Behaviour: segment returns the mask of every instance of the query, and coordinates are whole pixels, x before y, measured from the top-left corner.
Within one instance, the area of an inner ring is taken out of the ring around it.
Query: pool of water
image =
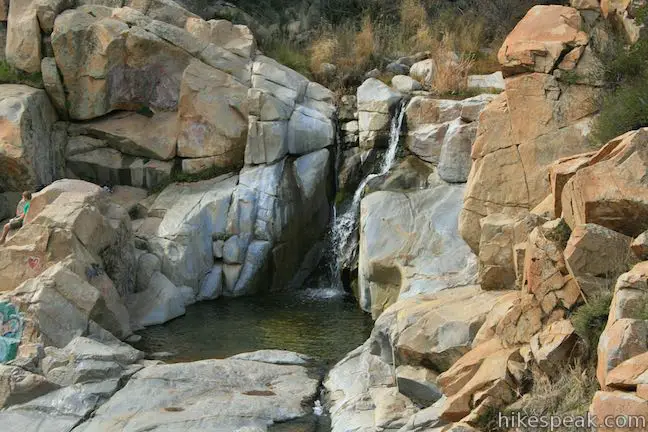
[[[370,316],[362,312],[353,297],[332,289],[313,288],[266,293],[249,297],[231,299],[221,298],[214,301],[198,303],[187,308],[186,315],[160,326],[150,327],[137,333],[143,337],[136,347],[147,352],[167,352],[172,355],[164,361],[179,362],[228,357],[239,353],[267,349],[281,349],[302,353],[314,357],[324,366],[331,366],[365,341],[370,334],[373,324]]]

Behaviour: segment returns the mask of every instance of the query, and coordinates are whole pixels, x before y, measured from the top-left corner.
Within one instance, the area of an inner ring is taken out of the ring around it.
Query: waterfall
[[[334,217],[332,225],[331,238],[331,246],[333,258],[330,264],[331,268],[332,280],[340,287],[342,286],[340,273],[345,264],[351,260],[355,251],[357,244],[356,232],[359,220],[360,204],[366,185],[373,179],[387,174],[391,168],[395,160],[399,142],[401,130],[405,112],[404,103],[401,104],[391,122],[389,144],[378,172],[367,175],[361,182],[354,193],[353,198],[348,208],[343,214],[338,217],[334,210]]]

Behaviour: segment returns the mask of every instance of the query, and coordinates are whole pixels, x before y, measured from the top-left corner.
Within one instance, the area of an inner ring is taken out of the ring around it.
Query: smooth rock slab
[[[307,369],[299,366],[283,366],[250,361],[230,360],[208,360],[190,363],[151,366],[136,374],[123,389],[116,394],[96,412],[93,418],[75,429],[75,432],[125,432],[146,430],[151,431],[216,431],[229,432],[244,427],[254,427],[264,430],[269,425],[302,417],[310,414],[311,400],[317,396],[318,381],[308,377]]]

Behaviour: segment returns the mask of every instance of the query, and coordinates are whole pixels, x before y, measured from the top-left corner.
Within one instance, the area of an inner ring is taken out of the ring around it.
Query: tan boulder
[[[624,318],[617,320],[612,323],[608,322],[608,325],[600,337],[597,351],[598,353],[597,378],[602,388],[606,388],[607,378],[609,371],[610,371],[625,361],[635,356],[645,353],[648,349],[647,341],[648,339],[648,326],[645,320],[641,320]]]
[[[632,238],[595,224],[577,225],[571,235],[564,251],[564,258],[575,276],[590,275],[600,277],[615,278],[637,261],[632,254],[630,248]]]
[[[603,16],[607,18],[611,14],[623,14],[628,8],[632,2],[632,0],[600,0],[600,8],[603,14]]]
[[[468,415],[474,410],[479,408],[483,403],[495,408],[506,406],[515,400],[516,383],[512,381],[509,371],[509,363],[519,363],[523,361],[518,348],[506,348],[493,352],[488,352],[494,347],[488,343],[486,347],[477,346],[474,350],[476,355],[482,356],[482,361],[471,365],[463,364],[461,359],[449,370],[440,376],[438,381],[448,398],[444,404],[441,416],[446,421],[459,421]],[[457,391],[446,384],[450,382],[457,383],[459,376],[461,381],[467,381]],[[458,363],[459,367],[454,369]],[[466,369],[470,373],[465,373]]]
[[[641,234],[632,241],[631,245],[631,249],[635,256],[641,260],[648,260],[648,231]]]
[[[47,184],[60,177],[62,173],[63,162],[62,155],[63,150],[57,141],[52,140],[52,130],[57,119],[57,115],[49,100],[45,91],[22,85],[7,84],[0,87],[0,190],[11,191],[19,191],[33,189],[37,186]]]
[[[11,1],[9,5],[6,48],[5,54],[8,63],[17,69],[30,73],[35,73],[40,72],[41,54],[41,31],[38,20],[37,11],[37,6],[38,0],[24,0],[20,1]]]
[[[24,403],[43,395],[58,388],[58,386],[48,381],[45,377],[28,371],[16,366],[4,365],[0,364],[0,408],[6,408],[12,405]]]
[[[464,239],[474,251],[478,251],[480,234],[479,219],[492,213],[500,213],[517,216],[537,206],[547,197],[549,186],[548,169],[555,160],[587,151],[591,116],[596,111],[591,101],[600,91],[590,86],[572,86],[561,84],[552,75],[533,73],[506,79],[506,92],[499,95],[481,113],[477,136],[472,152],[473,164],[468,180],[463,210],[460,216],[460,231]]]
[[[83,135],[102,140],[109,146],[125,154],[161,160],[169,160],[175,156],[178,130],[177,112],[161,112],[149,117],[141,114],[130,112],[118,112],[93,121],[75,124],[71,124],[68,130],[69,136]]]
[[[66,261],[66,266],[100,286],[114,287],[120,295],[125,295],[134,289],[134,250],[130,235],[130,219],[124,209],[107,200],[99,187],[78,180],[62,180],[54,183],[34,196],[25,226],[15,233],[0,250],[0,291],[12,290],[26,280],[39,275],[50,267],[62,261]]]
[[[516,221],[512,218],[501,214],[496,213],[488,216],[480,220],[481,230],[481,235],[479,251],[479,279],[481,287],[486,290],[509,289],[515,288],[516,277],[515,273],[513,252],[514,238],[513,227]]]
[[[213,156],[217,157],[216,165],[222,167],[237,165],[243,161],[247,137],[248,121],[247,88],[228,75],[198,61],[193,61],[183,74],[178,115],[180,132],[178,139],[178,155],[184,157],[204,157]]]
[[[574,349],[578,339],[573,326],[569,320],[561,320],[553,323],[534,336],[531,340],[530,346],[534,358],[541,370],[550,376],[556,376],[562,368],[572,360],[575,354]]]
[[[552,205],[555,217],[560,217],[562,214],[562,192],[569,179],[580,169],[588,165],[594,152],[565,157],[559,160],[549,167],[549,178],[551,189]]]
[[[495,328],[495,333],[505,346],[512,346],[529,343],[533,336],[541,330],[543,326],[543,321],[545,314],[540,304],[534,296],[529,294],[522,294],[520,298],[514,300],[511,307],[507,309]]]
[[[563,257],[563,248],[567,241],[569,230],[563,220],[555,220],[535,229],[529,237],[529,243],[526,253],[524,271],[524,286],[523,290],[534,295],[545,315],[549,315],[558,307],[569,310],[576,304],[580,296],[580,290],[575,280],[568,270]]]
[[[374,424],[377,430],[393,429],[397,430],[404,425],[411,415],[418,411],[418,408],[414,405],[412,401],[398,391],[397,387],[384,388],[383,386],[369,389],[369,393],[375,405],[374,416]]]
[[[397,302],[383,313],[376,322],[371,338],[372,352],[390,363],[393,351],[397,356],[399,364],[417,366],[422,365],[440,372],[449,368],[457,359],[470,350],[473,339],[492,308],[506,292],[483,292],[477,286],[455,288],[426,296],[418,296]]]
[[[639,397],[632,393],[628,393],[617,391],[610,392],[602,391],[598,391],[595,395],[590,406],[589,411],[590,415],[594,416],[599,422],[596,430],[599,432],[619,432],[623,431],[632,432],[640,432],[645,431],[647,427],[648,411],[648,401]],[[607,424],[604,422],[607,418]]]
[[[80,8],[66,11],[57,17],[52,35],[52,44],[55,57],[67,94],[70,117],[77,120],[85,120],[95,118],[114,110],[136,110],[144,106],[156,111],[173,111],[177,109],[182,74],[192,57],[187,51],[140,27],[130,27],[122,21],[108,16],[95,15],[88,9]],[[188,33],[177,29],[189,37]]]
[[[631,237],[636,237],[648,228],[648,189],[646,185],[647,180],[645,174],[648,167],[648,158],[643,150],[648,140],[648,129],[640,129],[628,133],[609,142],[592,159],[589,165],[579,170],[565,185],[562,195],[562,206],[565,219],[572,228],[582,224],[591,223],[600,225]]]
[[[123,304],[111,304],[99,290],[65,267],[64,263],[58,263],[47,270],[37,277],[28,280],[10,294],[11,301],[19,307],[34,323],[44,344],[62,348],[76,337],[87,334],[92,320],[121,339],[132,333],[130,329],[128,314]]]
[[[636,265],[628,272],[621,275],[617,280],[614,291],[614,295],[610,309],[610,313],[608,321],[608,327],[619,319],[627,318],[632,319],[642,319],[644,315],[647,302],[648,302],[648,262],[644,261]]]
[[[495,289],[511,289],[522,286],[522,266],[526,252],[526,243],[528,236],[534,228],[548,221],[544,218],[530,213],[513,218],[499,213],[493,213],[480,220],[481,230],[481,235],[479,251],[480,277],[480,282],[482,289],[490,290]]]
[[[536,6],[531,9],[507,37],[498,54],[498,59],[503,67],[504,75],[510,75],[530,71],[550,73],[564,52],[576,46],[583,46],[588,43],[588,35],[582,31],[582,18],[576,9],[563,6],[551,5],[549,6]]]
[[[185,25],[185,29],[199,39],[205,42],[214,44],[244,58],[252,58],[256,50],[256,42],[254,36],[248,27],[241,25],[235,25],[226,20],[215,20],[205,21],[199,18],[188,18]]]
[[[519,300],[521,295],[519,291],[510,291],[500,297],[487,315],[486,319],[473,340],[472,347],[473,348],[492,339],[497,336],[497,328],[499,324],[513,307],[516,305]]]
[[[636,390],[639,385],[644,385],[648,384],[648,353],[644,353],[639,355],[632,357],[618,365],[607,374],[606,383],[607,387],[621,390],[632,391]]]

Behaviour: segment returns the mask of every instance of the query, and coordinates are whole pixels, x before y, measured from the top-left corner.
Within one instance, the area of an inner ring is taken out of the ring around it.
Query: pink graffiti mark
[[[36,257],[29,257],[28,260],[28,264],[31,269],[36,271],[40,269],[40,258]]]

